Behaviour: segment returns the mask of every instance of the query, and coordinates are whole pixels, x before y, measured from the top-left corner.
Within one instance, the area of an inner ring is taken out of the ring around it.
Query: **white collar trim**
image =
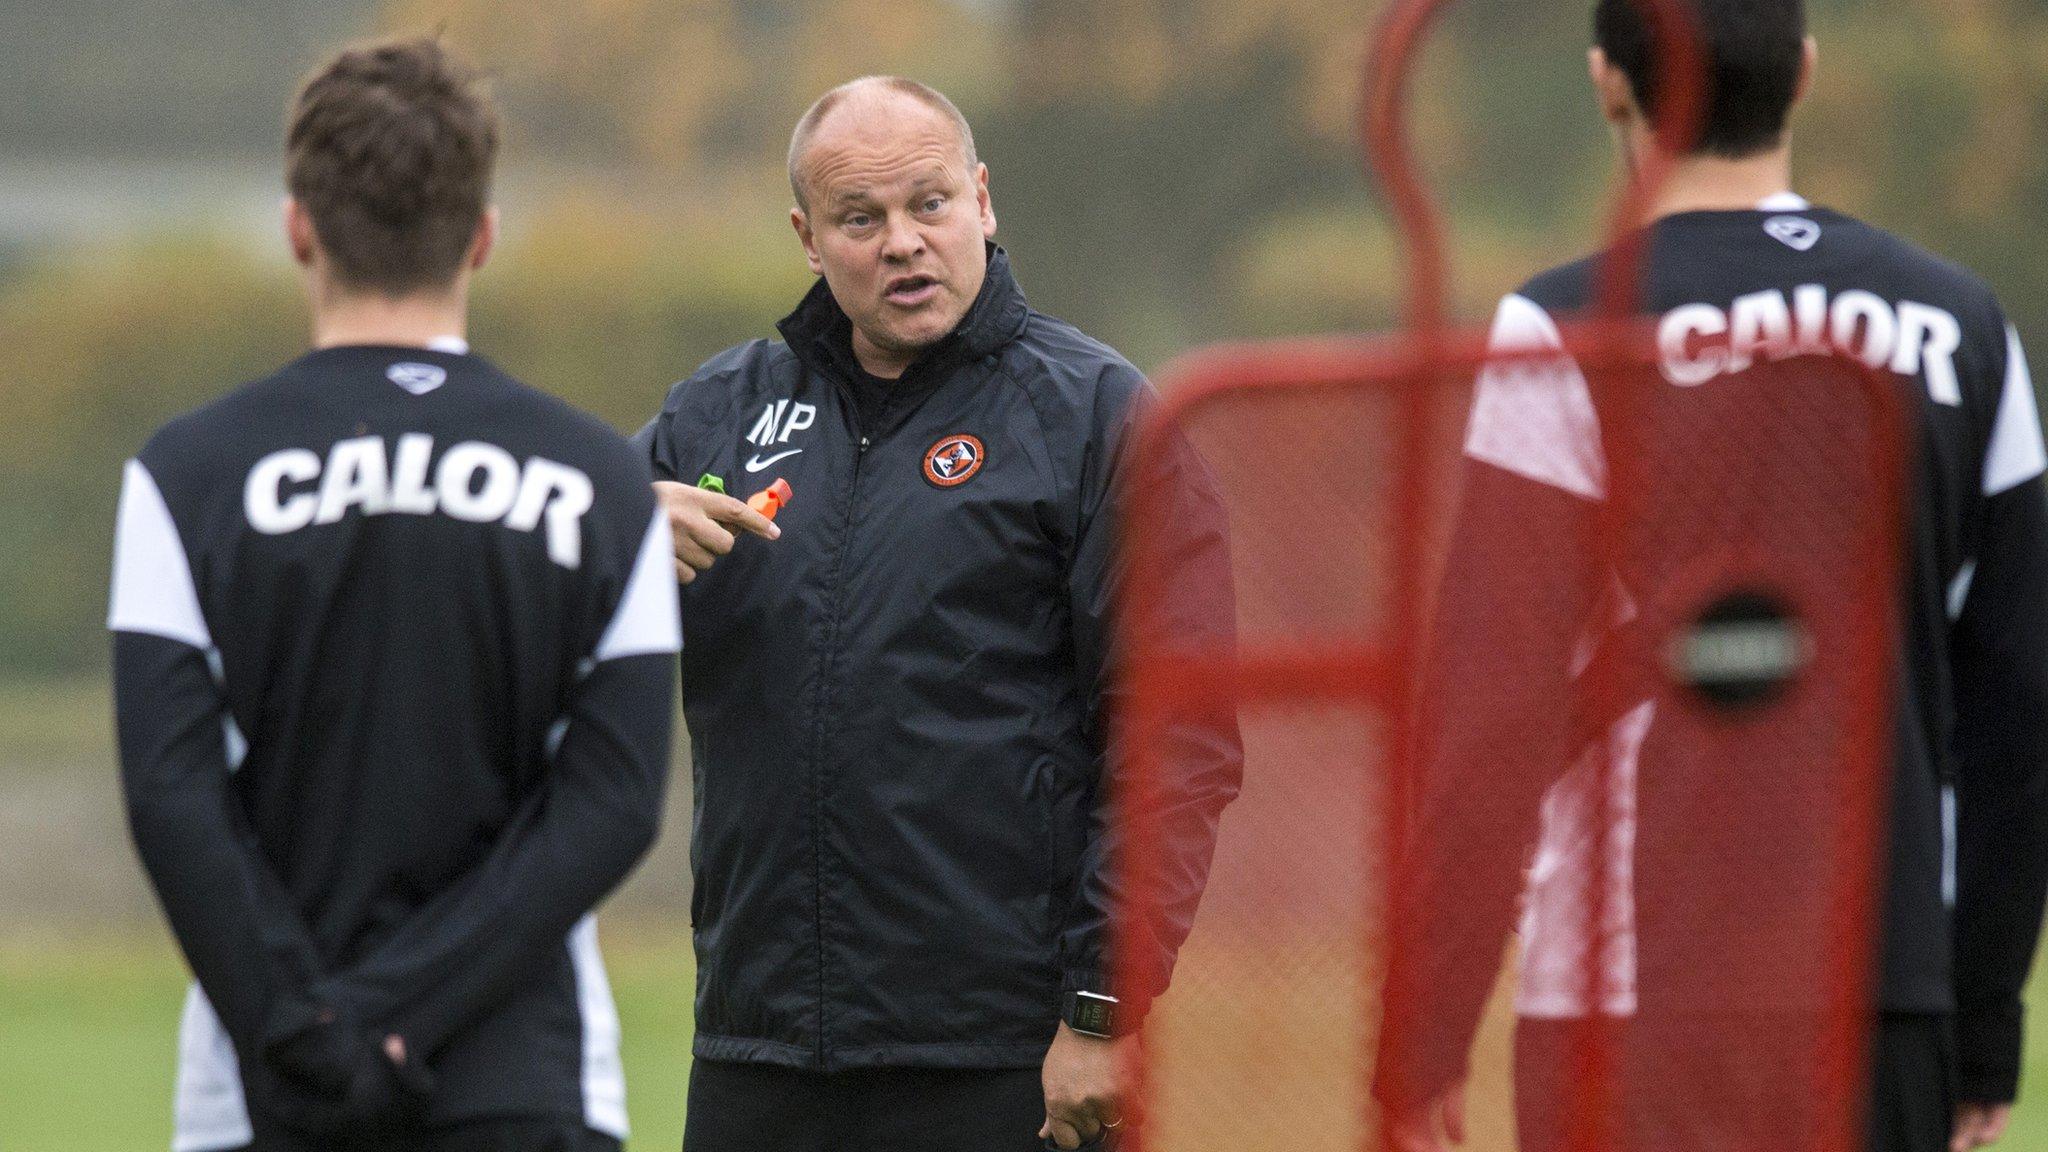
[[[462,337],[449,335],[434,337],[426,342],[425,347],[429,350],[451,355],[467,355],[471,349],[469,343]]]
[[[1765,198],[1757,206],[1757,211],[1772,212],[1798,212],[1810,209],[1812,205],[1806,199],[1791,191],[1784,191]]]

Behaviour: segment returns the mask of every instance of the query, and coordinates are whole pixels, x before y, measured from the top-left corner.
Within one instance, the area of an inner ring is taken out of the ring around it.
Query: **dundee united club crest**
[[[956,434],[942,438],[929,449],[924,457],[923,472],[927,482],[941,488],[952,488],[964,483],[977,474],[985,461],[985,447],[979,438],[966,434]]]

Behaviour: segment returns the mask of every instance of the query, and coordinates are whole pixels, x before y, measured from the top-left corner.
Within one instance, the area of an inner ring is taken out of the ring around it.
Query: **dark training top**
[[[691,483],[711,472],[742,498],[783,477],[794,489],[776,541],[748,537],[683,591],[689,649],[681,676],[695,772],[692,911],[697,951],[697,1056],[823,1070],[885,1066],[1020,1068],[1040,1063],[1054,1034],[1063,990],[1110,991],[1106,931],[1116,900],[1105,792],[1118,764],[1107,744],[1115,555],[1111,505],[1125,438],[1149,385],[1113,350],[1028,307],[1003,252],[993,249],[983,289],[960,325],[886,389],[867,382],[852,352],[850,322],[821,281],[780,328],[787,343],[760,340],[726,351],[677,386],[637,440],[661,477]],[[1241,760],[1233,722],[1178,728],[1169,757],[1179,804],[1167,817],[1165,921],[1140,947],[1163,981],[1201,895],[1221,810],[1236,792]],[[1212,589],[1218,607],[1193,626],[1227,633],[1234,626],[1222,508],[1197,460],[1182,470],[1187,583]]]
[[[1879,1007],[1889,1011],[1957,1014],[1964,1100],[2011,1100],[2020,1064],[2021,992],[2039,934],[2048,874],[2048,500],[2036,400],[2019,339],[1989,289],[1966,272],[1861,222],[1786,195],[1751,211],[1685,213],[1659,221],[1651,232],[1643,307],[1656,319],[1661,376],[1644,408],[1673,413],[1726,453],[1743,453],[1744,437],[1771,432],[1772,385],[1831,354],[1857,358],[1897,386],[1914,423],[1913,468],[1894,745]],[[1476,524],[1487,506],[1516,509],[1523,525],[1546,507],[1565,525],[1605,498],[1610,466],[1599,404],[1562,344],[1558,321],[1590,307],[1597,265],[1589,260],[1541,275],[1502,303],[1492,336],[1496,349],[1559,351],[1555,359],[1496,364],[1480,378],[1468,434],[1466,508]],[[1617,796],[1609,816],[1628,825],[1610,844],[1610,878],[1667,870],[1665,901],[1706,900],[1727,875],[1771,859],[1777,847],[1752,840],[1696,854],[1710,830],[1678,827],[1658,811],[1659,796],[1743,787],[1745,765],[1701,763],[1659,737],[1665,716],[1638,710],[1613,729],[1631,773],[1640,753],[1640,795]],[[1741,932],[1720,941],[1677,929],[1663,910],[1617,891],[1602,1013],[1771,1011],[1752,996],[1720,995],[1777,961],[1745,953]],[[1423,899],[1436,908],[1486,908],[1496,931],[1490,948],[1426,944],[1409,961],[1429,968],[1439,1011],[1404,1056],[1428,1066],[1410,1088],[1437,1087],[1457,1077],[1512,914],[1524,857],[1445,848]],[[1521,1014],[1541,1018],[1584,1016],[1591,1008],[1570,956],[1584,953],[1585,907],[1572,907],[1565,873],[1590,866],[1591,828],[1567,829],[1573,807],[1554,794],[1538,816],[1534,795],[1519,815],[1537,844],[1524,902]],[[1462,527],[1449,559],[1443,627],[1462,628],[1458,599],[1484,604],[1487,587],[1458,588],[1460,572],[1487,566],[1486,540]],[[1467,676],[1457,689],[1464,716],[1519,716],[1530,686]],[[1478,724],[1445,735],[1432,771],[1486,773]],[[1572,634],[1531,640],[1552,683],[1551,701],[1567,697]],[[1750,534],[1784,540],[1798,560],[1797,525],[1761,525]],[[1518,641],[1500,628],[1471,642],[1493,653]],[[1758,508],[1802,506],[1796,492],[1761,495]],[[1804,799],[1815,820],[1830,820],[1824,796]],[[1437,810],[1487,801],[1453,799],[1446,783]],[[1536,748],[1541,715],[1516,736]],[[1797,781],[1769,779],[1760,786],[1797,794]],[[1639,602],[1664,594],[1653,586],[1630,589]],[[1747,430],[1712,441],[1714,425]],[[1763,996],[1799,998],[1799,989],[1769,989]]]
[[[185,1152],[237,1147],[265,1131],[284,1098],[269,1054],[329,1013],[378,1037],[396,1031],[434,1081],[423,1123],[506,1116],[565,1116],[623,1138],[626,1122],[615,1017],[588,913],[646,851],[657,829],[667,768],[678,630],[669,530],[654,508],[646,466],[610,428],[462,353],[345,346],[313,353],[162,428],[127,466],[116,539],[110,623],[123,776],[134,840],[197,981],[183,1017],[175,1147]]]

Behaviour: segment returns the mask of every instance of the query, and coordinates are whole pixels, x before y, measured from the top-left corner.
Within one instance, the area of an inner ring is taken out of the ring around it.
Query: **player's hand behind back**
[[[261,1105],[283,1126],[302,1135],[324,1137],[379,1131],[416,1121],[434,1087],[432,1075],[407,1053],[397,1036],[379,1039],[376,1034],[330,1012],[313,1024],[265,1045],[266,1090],[261,1093]]]
[[[770,540],[778,538],[781,531],[773,522],[743,502],[725,494],[674,482],[658,481],[653,484],[656,499],[669,517],[676,550],[676,571],[679,582],[687,584],[733,549],[739,530]]]

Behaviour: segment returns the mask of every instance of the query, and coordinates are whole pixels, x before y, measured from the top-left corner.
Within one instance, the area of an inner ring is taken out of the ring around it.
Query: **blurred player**
[[[646,466],[609,427],[507,377],[465,346],[467,282],[491,250],[496,214],[486,206],[498,132],[495,110],[471,73],[437,42],[409,40],[345,50],[304,83],[291,110],[285,227],[312,301],[313,352],[162,428],[127,466],[116,537],[110,626],[123,777],[135,843],[195,977],[181,1028],[174,1150],[357,1148],[511,1152],[616,1149],[627,1132],[617,1026],[589,912],[647,850],[657,830],[669,745],[678,626],[667,520],[656,513]]]
[[[2036,401],[2018,336],[1983,283],[1907,243],[1793,194],[1787,115],[1813,79],[1816,56],[1799,0],[1700,0],[1694,5],[1712,54],[1705,132],[1657,201],[1644,304],[1657,318],[1664,394],[1649,400],[1729,423],[1728,452],[1767,424],[1729,399],[1815,355],[1851,356],[1895,379],[1917,421],[1918,451],[1896,747],[1868,1135],[1871,1150],[1964,1152],[1997,1139],[2009,1120],[2020,1063],[2021,994],[2040,928],[2048,858],[2048,519]],[[1541,275],[1501,304],[1492,335],[1496,348],[1561,353],[1553,359],[1497,365],[1482,377],[1468,430],[1466,512],[1449,561],[1437,644],[1458,666],[1438,681],[1455,716],[1440,723],[1419,832],[1428,885],[1410,896],[1430,930],[1397,960],[1393,998],[1401,1003],[1380,1076],[1404,1151],[1462,1140],[1466,1053],[1513,911],[1525,850],[1536,852],[1524,895],[1517,1096],[1524,1152],[1561,1146],[1562,1102],[1572,1092],[1570,1026],[1596,1010],[1580,973],[1597,937],[1604,1016],[1622,1019],[1623,1075],[1639,1078],[1622,1103],[1621,1146],[1665,1151],[1793,1146],[1800,1068],[1715,1063],[1715,1029],[1768,1027],[1776,996],[1796,1001],[1798,988],[1728,998],[1731,968],[1765,972],[1783,957],[1742,955],[1747,939],[1700,939],[1643,896],[1646,867],[1689,869],[1693,890],[1729,884],[1782,846],[1752,841],[1721,856],[1675,859],[1684,834],[1658,822],[1656,790],[1745,788],[1744,764],[1689,764],[1653,701],[1627,713],[1610,731],[1620,789],[1607,799],[1608,829],[1597,833],[1571,778],[1539,796],[1575,753],[1562,723],[1575,644],[1597,603],[1591,581],[1545,580],[1543,554],[1503,549],[1486,524],[1547,536],[1550,555],[1568,555],[1608,483],[1600,409],[1559,339],[1558,320],[1589,308],[1597,264],[1589,260]],[[1632,170],[1651,153],[1659,92],[1651,31],[1633,0],[1601,0],[1590,63],[1599,106]],[[1583,890],[1595,851],[1607,852],[1608,920],[1592,926]],[[1534,767],[1522,771],[1483,730],[1493,722]],[[1759,870],[1758,904],[1782,896]]]

